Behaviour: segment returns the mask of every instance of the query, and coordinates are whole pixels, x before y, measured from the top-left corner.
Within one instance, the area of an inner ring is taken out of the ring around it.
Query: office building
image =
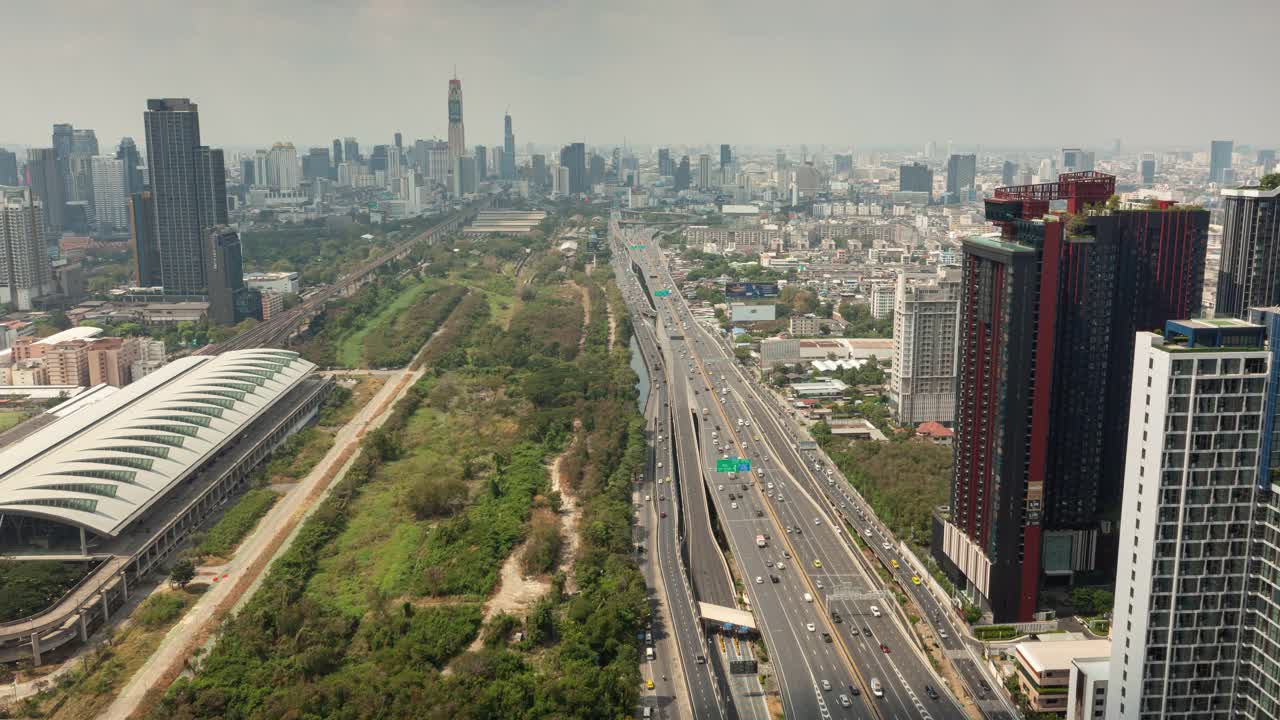
[[[689,189],[691,182],[691,174],[689,158],[686,154],[681,159],[675,170],[674,176],[673,189],[678,192]]]
[[[449,81],[448,90],[448,153],[449,166],[451,173],[459,167],[458,162],[466,153],[465,134],[463,120],[463,99],[460,79],[454,77]],[[454,180],[453,187],[456,191],[460,183]]]
[[[1271,173],[1274,169],[1276,165],[1276,155],[1277,151],[1273,149],[1266,149],[1257,151],[1257,164],[1261,169],[1264,174]],[[0,169],[0,175],[3,175],[3,171]],[[0,160],[0,166],[4,162]]]
[[[15,186],[19,185],[19,178],[16,154],[0,147],[0,186]]]
[[[456,196],[474,193],[477,189],[477,182],[476,161],[474,157],[463,156],[458,158],[451,176],[451,193]]]
[[[698,163],[697,186],[699,190],[709,190],[712,186],[711,157],[707,154],[701,154],[698,159]]]
[[[674,176],[675,172],[674,162],[672,162],[669,148],[658,148],[658,171],[659,175],[669,177]]]
[[[185,98],[149,99],[145,115],[147,162],[156,214],[156,235],[158,239],[162,284],[170,295],[203,295],[208,290],[203,250],[208,234],[214,226],[227,223],[225,176],[222,152],[200,145],[198,106]]]
[[[605,181],[605,176],[606,170],[604,158],[598,154],[593,153],[590,158],[587,176],[587,185],[589,189],[593,189],[596,185]]]
[[[1150,153],[1144,153],[1140,159],[1139,168],[1140,182],[1144,185],[1150,185],[1154,184],[1155,179],[1156,161],[1154,155]]]
[[[721,170],[731,167],[733,162],[732,150],[730,144],[720,144],[720,166]]]
[[[893,343],[893,360],[890,378],[890,403],[900,426],[911,427],[931,421],[950,425],[954,420],[955,391],[960,290],[960,271],[956,268],[940,268],[937,277],[928,283],[908,283],[905,272],[898,275],[895,291]]]
[[[999,622],[1024,622],[1033,619],[1042,577],[1065,585],[1079,572],[1107,572],[1114,566],[1117,537],[1109,509],[1119,506],[1135,332],[1199,314],[1209,213],[1201,209],[1119,210],[1080,215],[1085,205],[1098,203],[1114,193],[1114,177],[1085,172],[1060,181],[1073,221],[1046,214],[1050,200],[1034,188],[1013,187],[987,201],[987,218],[1003,228],[1001,238],[972,238],[964,242],[951,515],[935,524],[935,558]]]
[[[135,264],[134,281],[141,287],[157,287],[163,284],[160,263],[160,250],[156,227],[156,211],[153,194],[149,191],[130,194],[128,208],[131,239]]]
[[[54,292],[51,261],[46,246],[45,215],[42,210],[40,201],[29,188],[22,187],[0,186],[0,300],[19,310],[33,310],[36,299]]]
[[[972,154],[951,155],[948,160],[946,187],[949,202],[958,202],[964,199],[968,199],[975,185],[976,179],[976,155]]]
[[[1111,642],[1105,639],[1088,639],[1072,640],[1063,638],[1050,641],[1038,640],[1018,643],[1013,648],[1013,656],[1017,669],[1015,673],[1019,690],[1026,699],[1028,709],[1035,713],[1062,713],[1068,709],[1069,687],[1073,664],[1078,659],[1097,659],[1111,652]],[[1086,715],[1087,720],[1093,720],[1093,715]]]
[[[234,229],[224,226],[217,226],[209,231],[206,245],[209,307],[208,314],[211,322],[221,324],[234,324],[244,317],[242,296],[246,290],[243,278],[240,237]]]
[[[312,179],[317,178],[328,178],[330,174],[330,151],[328,147],[321,148],[310,148],[307,155],[302,158],[302,173],[304,178]]]
[[[1221,185],[1229,185],[1234,181],[1233,160],[1233,154],[1234,144],[1232,140],[1215,140],[1211,142],[1210,153],[1209,181]]]
[[[836,175],[847,176],[853,172],[854,163],[852,154],[840,154],[838,153],[833,155],[833,170]]]
[[[504,140],[502,162],[500,173],[502,179],[512,181],[516,179],[516,167],[515,162],[516,154],[512,118],[508,112],[504,116]]]
[[[123,137],[117,148],[116,158],[123,162],[124,190],[125,195],[141,192],[146,189],[143,173],[143,165],[140,153],[132,137]]]
[[[1218,317],[1244,318],[1248,308],[1280,305],[1280,188],[1265,190],[1254,188],[1221,189],[1223,208],[1222,247],[1214,315]]]
[[[290,192],[295,191],[301,186],[301,180],[299,160],[296,149],[292,143],[276,142],[267,155],[267,185],[283,192]]]
[[[564,146],[561,151],[560,158],[560,165],[568,170],[569,175],[567,187],[562,188],[562,193],[575,195],[589,192],[587,176],[585,144],[580,142]]]
[[[540,189],[545,189],[549,183],[545,155],[541,154],[535,154],[531,156],[531,166],[532,182],[534,186]]]
[[[889,316],[894,311],[896,292],[896,282],[881,282],[873,284],[870,293],[870,312],[875,319],[883,319]]]
[[[51,235],[59,235],[65,227],[65,195],[58,167],[56,148],[28,148],[27,153],[27,170],[29,177],[29,183],[35,198],[39,200],[44,210],[46,232]]]
[[[912,163],[900,166],[900,175],[899,190],[905,192],[922,192],[927,193],[931,196],[933,185],[933,172],[928,166],[917,163]]]
[[[356,138],[352,137],[347,137],[343,139],[342,161],[350,164],[354,164],[362,160],[359,149],[359,144]]]
[[[1275,539],[1280,510],[1274,474],[1278,456],[1273,438],[1277,416],[1277,332],[1280,322],[1276,307],[1251,311],[1250,319],[1195,320],[1167,323],[1162,334],[1143,332],[1136,339],[1123,499],[1120,518],[1121,546],[1114,607],[1107,717],[1111,720],[1222,720],[1275,718],[1280,711],[1280,647],[1277,570],[1280,564]]]
[[[441,186],[447,186],[451,172],[449,161],[449,147],[447,142],[441,141],[429,141],[426,150],[426,167],[423,172],[425,176],[433,182]]]
[[[334,167],[344,162],[343,145],[340,139],[335,138],[332,142],[332,155]]]
[[[106,234],[127,228],[127,205],[125,189],[125,178],[126,174],[123,161],[110,156],[97,156],[92,158],[92,169],[94,197],[95,225],[99,233]]]
[[[1061,165],[1062,171],[1067,173],[1074,172],[1091,171],[1094,167],[1094,153],[1077,148],[1064,148],[1062,151],[1062,160]]]
[[[794,314],[790,316],[789,325],[789,333],[793,338],[810,337],[820,334],[821,321],[813,314],[800,315]]]
[[[1003,162],[1002,169],[1002,179],[1001,184],[1004,186],[1008,186],[1012,185],[1016,182],[1015,178],[1017,171],[1017,163],[1007,160]]]
[[[474,149],[474,155],[476,178],[479,183],[487,179],[488,155],[488,150],[486,146],[482,145],[477,145]]]

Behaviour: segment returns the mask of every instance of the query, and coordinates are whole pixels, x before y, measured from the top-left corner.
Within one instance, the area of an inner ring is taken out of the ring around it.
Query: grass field
[[[394,321],[396,317],[410,307],[430,286],[428,282],[421,282],[407,287],[390,303],[383,307],[377,314],[370,318],[357,330],[343,337],[339,345],[337,356],[342,367],[357,368],[362,366],[364,346],[364,338],[377,326]]]
[[[28,417],[28,413],[23,411],[0,411],[0,432],[4,432],[14,427]]]

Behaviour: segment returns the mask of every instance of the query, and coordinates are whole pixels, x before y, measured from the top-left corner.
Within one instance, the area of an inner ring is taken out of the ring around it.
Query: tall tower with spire
[[[448,100],[448,138],[449,166],[451,175],[457,172],[459,160],[466,156],[466,148],[463,118],[463,105],[461,83],[456,76],[449,81]]]
[[[500,170],[502,178],[506,180],[514,180],[516,175],[515,168],[515,137],[513,132],[512,119],[508,111],[504,118],[504,150],[502,158],[502,166]]]

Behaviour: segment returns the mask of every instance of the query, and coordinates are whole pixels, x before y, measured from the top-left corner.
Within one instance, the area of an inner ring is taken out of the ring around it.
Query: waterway
[[[629,343],[631,355],[630,365],[639,378],[636,385],[638,392],[638,405],[640,412],[644,412],[650,390],[650,380],[638,342],[633,334]]]

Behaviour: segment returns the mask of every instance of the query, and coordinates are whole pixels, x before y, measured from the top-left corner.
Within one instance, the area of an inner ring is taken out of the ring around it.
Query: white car
[[[774,489],[775,486],[773,482],[769,482],[766,487],[770,490]]]
[[[723,491],[724,489],[724,488],[723,484],[719,484],[718,487],[718,491]]]
[[[832,687],[830,681],[824,678],[821,682],[822,689],[825,691],[830,691]]]
[[[815,516],[814,520],[814,524],[816,525],[820,525],[822,523],[821,522],[820,518],[816,518]]]
[[[890,543],[886,542],[882,543],[882,548],[887,551],[890,551],[892,547]]]
[[[762,576],[756,576],[755,580],[756,584],[762,584],[763,581]]]
[[[869,538],[873,536],[872,530],[868,528],[864,530],[864,535]]]
[[[733,502],[732,504],[731,502],[731,508],[734,509],[738,509],[738,504],[737,502]]]
[[[806,626],[807,631],[812,632],[816,631],[816,627],[814,623],[807,623]]]

